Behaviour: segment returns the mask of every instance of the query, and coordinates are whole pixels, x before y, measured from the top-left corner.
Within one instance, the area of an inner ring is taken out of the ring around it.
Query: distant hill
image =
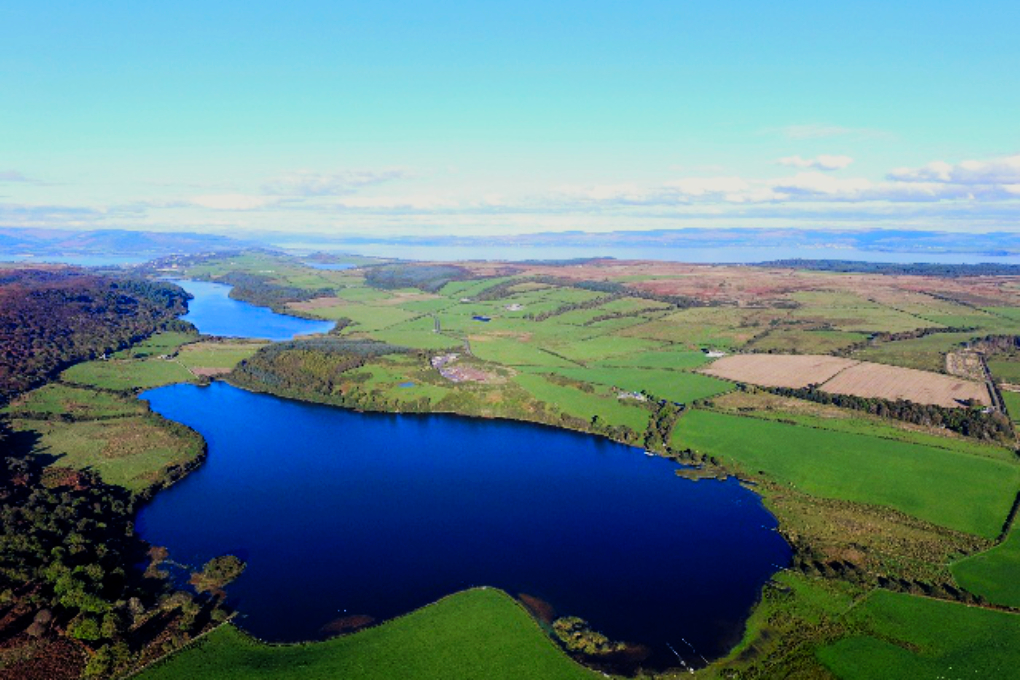
[[[75,231],[67,230],[43,230],[8,228],[0,227],[0,255],[15,255],[30,254],[36,256],[77,254],[110,255],[146,255],[159,256],[231,250],[258,245],[253,242],[213,234],[155,232],[120,230]]]

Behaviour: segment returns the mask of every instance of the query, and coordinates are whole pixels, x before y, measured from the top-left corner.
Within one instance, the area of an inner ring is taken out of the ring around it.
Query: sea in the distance
[[[330,251],[376,257],[439,262],[448,261],[489,260],[519,261],[526,260],[561,260],[611,257],[622,260],[646,260],[702,264],[749,264],[788,259],[827,260],[843,260],[885,263],[979,264],[983,263],[1020,264],[1020,254],[1002,254],[943,252],[904,252],[868,250],[847,247],[789,246],[755,246],[699,247],[603,245],[595,246],[574,245],[560,246],[538,245],[442,245],[352,242],[348,244],[336,243],[295,242],[282,243],[286,248],[298,251]]]

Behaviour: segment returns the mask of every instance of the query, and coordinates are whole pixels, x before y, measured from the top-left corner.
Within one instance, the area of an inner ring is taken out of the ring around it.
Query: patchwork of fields
[[[734,382],[800,388],[820,384],[828,392],[961,408],[990,403],[983,383],[945,375],[945,355],[976,336],[1020,332],[1020,318],[1009,311],[1017,298],[1013,281],[999,276],[971,280],[599,261],[574,266],[466,262],[464,279],[424,284],[418,289],[367,286],[365,268],[324,274],[335,294],[294,304],[296,310],[330,319],[349,319],[341,335],[351,339],[385,341],[429,354],[453,350],[463,363],[491,377],[488,383],[450,383],[411,356],[379,357],[351,374],[360,381],[333,387],[336,394],[371,394],[357,402],[551,421],[562,415],[563,425],[607,428],[610,435],[711,463],[761,481],[767,502],[797,531],[796,542],[806,552],[839,550],[833,565],[902,579],[945,580],[946,593],[957,587],[997,602],[1013,602],[1005,576],[1014,567],[1013,542],[953,564],[951,577],[948,555],[993,545],[1020,487],[1020,467],[1006,441],[982,441],[938,428],[773,395],[734,392]],[[792,652],[773,638],[755,641],[753,625],[744,644],[784,663],[822,663],[844,678],[868,677],[859,650],[883,642],[897,615],[931,606],[911,595],[897,595],[895,613],[867,588],[836,580],[843,593],[836,601],[829,590],[787,579],[797,602],[797,624],[782,634],[828,622],[841,630],[874,630],[877,637],[854,637],[790,662]],[[659,403],[677,403],[688,407],[669,432],[668,449],[657,448],[654,432],[662,422]],[[866,602],[867,626],[841,614],[854,601]],[[895,663],[925,667],[928,652],[905,652]],[[816,521],[812,503],[830,503],[831,522]],[[302,280],[275,265],[281,284],[295,285]],[[834,522],[853,521],[845,539],[833,534]],[[1020,409],[1010,392],[1003,398],[1015,418]],[[994,372],[1011,377],[1011,365],[991,363]],[[709,349],[730,354],[710,364]],[[933,614],[931,630],[948,624]]]
[[[1004,430],[954,428],[783,396],[743,385],[792,388],[816,387],[825,392],[936,405],[976,417],[991,400],[983,383],[946,374],[946,355],[979,338],[1020,335],[1020,281],[1013,277],[844,274],[765,267],[732,267],[604,260],[564,264],[477,262],[435,266],[369,261],[345,271],[312,269],[294,258],[263,252],[197,261],[180,273],[213,280],[235,272],[261,277],[266,286],[308,293],[279,304],[307,316],[343,321],[331,335],[277,346],[165,333],[104,359],[73,365],[55,383],[24,396],[7,409],[18,430],[33,433],[42,447],[63,453],[60,465],[97,470],[106,480],[138,491],[182,457],[159,424],[130,395],[146,387],[221,376],[245,387],[326,403],[372,410],[442,412],[537,421],[607,436],[695,466],[690,474],[736,474],[754,483],[796,552],[796,560],[767,590],[734,654],[698,672],[702,677],[776,677],[789,668],[808,678],[950,677],[949,666],[967,677],[1004,677],[1016,666],[1020,615],[994,607],[1019,607],[1020,532],[1005,523],[1020,490],[1018,444],[1006,418]],[[591,677],[564,656],[515,603],[495,591],[470,591],[374,629],[319,645],[268,648],[227,627],[143,677],[391,677],[397,672],[416,677],[520,677]],[[988,356],[990,373],[1002,384],[1007,415],[1020,423],[1020,359],[1007,352]],[[456,365],[485,380],[452,381],[434,368],[432,357],[456,352]]]

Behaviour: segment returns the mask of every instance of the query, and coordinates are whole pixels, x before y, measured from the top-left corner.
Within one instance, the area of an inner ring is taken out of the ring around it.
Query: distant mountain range
[[[40,257],[73,254],[147,256],[159,256],[230,250],[263,245],[249,240],[241,240],[219,235],[192,233],[178,233],[113,230],[83,231],[0,228],[0,255],[14,256],[29,255]]]
[[[0,259],[77,255],[125,256],[149,258],[235,250],[253,247],[279,249],[346,248],[353,252],[366,245],[471,247],[600,248],[609,251],[615,248],[671,249],[783,248],[792,247],[819,249],[819,257],[839,257],[839,250],[878,253],[937,254],[964,254],[975,256],[1006,257],[1020,255],[1020,233],[999,232],[983,233],[895,230],[704,229],[625,231],[594,233],[575,231],[495,236],[387,236],[300,234],[282,232],[251,234],[242,239],[221,235],[186,232],[157,232],[122,230],[79,231],[0,228]],[[726,260],[721,251],[720,261]]]

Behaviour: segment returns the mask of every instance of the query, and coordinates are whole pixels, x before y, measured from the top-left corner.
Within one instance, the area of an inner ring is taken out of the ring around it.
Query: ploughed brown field
[[[701,371],[707,374],[734,381],[774,387],[801,388],[813,383],[826,392],[891,400],[904,399],[918,403],[952,407],[960,406],[969,399],[982,404],[990,404],[990,399],[984,384],[952,376],[868,362],[862,362],[830,356],[808,355],[745,354],[723,357]]]
[[[730,380],[772,387],[802,388],[812,384],[820,385],[844,370],[860,362],[834,356],[816,355],[743,354],[730,356],[717,360],[702,372],[718,377]]]

